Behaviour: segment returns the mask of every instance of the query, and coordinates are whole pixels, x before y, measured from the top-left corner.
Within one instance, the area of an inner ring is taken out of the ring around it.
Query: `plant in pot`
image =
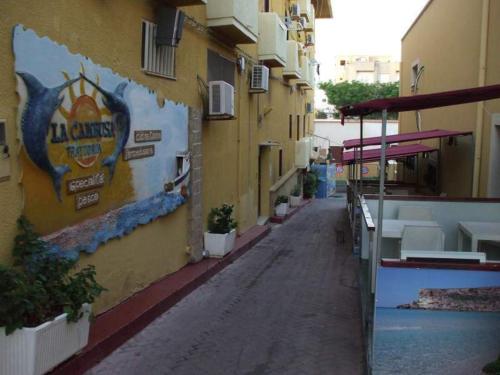
[[[313,172],[309,172],[304,176],[303,185],[303,192],[304,198],[310,199],[314,196],[317,190],[318,182],[318,177],[317,173]]]
[[[87,345],[90,322],[91,304],[105,289],[96,282],[94,266],[89,266],[76,271],[76,261],[62,257],[50,251],[49,245],[36,234],[27,219],[22,217],[17,221],[21,233],[16,236],[13,252],[14,266],[0,266],[0,374],[5,375],[30,375],[45,373]]]
[[[289,199],[291,207],[296,207],[300,206],[301,200],[301,186],[300,184],[296,184],[292,190],[290,194],[290,199]]]
[[[208,216],[207,226],[208,232],[205,232],[204,236],[205,250],[210,257],[222,257],[228,253],[233,249],[236,237],[236,231],[237,223],[232,216],[234,207],[232,205],[222,204],[222,206],[218,208],[212,208]]]
[[[285,196],[281,195],[276,198],[275,205],[275,212],[276,216],[286,216],[286,215],[288,211],[288,196]]]

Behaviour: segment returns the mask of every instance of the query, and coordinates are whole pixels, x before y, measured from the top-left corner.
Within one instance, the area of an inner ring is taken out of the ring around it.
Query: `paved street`
[[[355,375],[364,373],[358,286],[358,262],[351,254],[349,233],[345,215],[345,201],[341,199],[314,200],[284,224],[274,228],[271,234],[235,262],[192,293],[122,346],[87,374],[148,374],[324,374]],[[345,244],[337,244],[334,228],[345,227]]]

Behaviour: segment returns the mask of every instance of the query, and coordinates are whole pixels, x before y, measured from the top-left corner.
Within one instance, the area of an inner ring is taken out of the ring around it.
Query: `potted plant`
[[[285,196],[281,195],[276,198],[275,205],[275,212],[276,216],[286,216],[286,215],[288,211],[288,196]]]
[[[300,206],[301,202],[301,188],[300,184],[296,184],[292,190],[290,194],[290,203],[291,207],[296,207]]]
[[[207,227],[209,231],[204,233],[205,250],[209,256],[216,257],[222,257],[228,253],[233,249],[236,237],[236,232],[237,222],[232,217],[233,205],[224,204],[218,208],[212,208],[208,216]]]
[[[34,232],[32,225],[23,216],[17,221],[21,233],[16,237],[13,251],[14,265],[9,267],[0,265],[0,374],[5,375],[32,375],[45,373],[77,352],[87,345],[88,339],[91,304],[105,289],[95,281],[95,270],[92,265],[75,272],[76,260],[67,259],[50,251],[49,245]]]
[[[307,199],[313,198],[317,190],[318,182],[318,177],[317,172],[312,171],[307,173],[304,177],[303,186],[303,192],[304,198],[309,198]]]

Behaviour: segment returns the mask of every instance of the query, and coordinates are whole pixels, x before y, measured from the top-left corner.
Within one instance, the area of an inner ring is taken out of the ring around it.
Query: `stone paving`
[[[114,374],[247,374],[324,374],[355,375],[365,373],[358,286],[358,261],[351,253],[351,243],[345,215],[345,199],[316,200],[284,224],[274,227],[272,233],[247,253],[196,290],[115,351],[86,375]],[[345,227],[345,243],[337,241],[335,228]]]

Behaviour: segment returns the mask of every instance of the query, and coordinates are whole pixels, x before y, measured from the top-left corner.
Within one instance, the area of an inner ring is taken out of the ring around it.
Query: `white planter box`
[[[225,234],[221,234],[206,232],[204,233],[204,237],[205,249],[208,253],[210,257],[223,257],[233,249],[235,243],[236,235],[236,230],[234,229],[230,232]]]
[[[81,307],[85,315],[76,323],[67,323],[66,314],[61,314],[52,321],[47,322],[33,328],[26,328],[18,329],[6,337],[4,328],[0,328],[0,375],[35,375],[44,374],[76,353],[87,345],[89,333],[89,317],[91,310],[91,305],[85,304]]]
[[[291,207],[296,207],[300,206],[302,200],[301,196],[291,196],[290,195],[289,200]]]
[[[281,203],[276,206],[275,207],[275,212],[276,216],[286,216],[286,215],[288,211],[288,203]]]

